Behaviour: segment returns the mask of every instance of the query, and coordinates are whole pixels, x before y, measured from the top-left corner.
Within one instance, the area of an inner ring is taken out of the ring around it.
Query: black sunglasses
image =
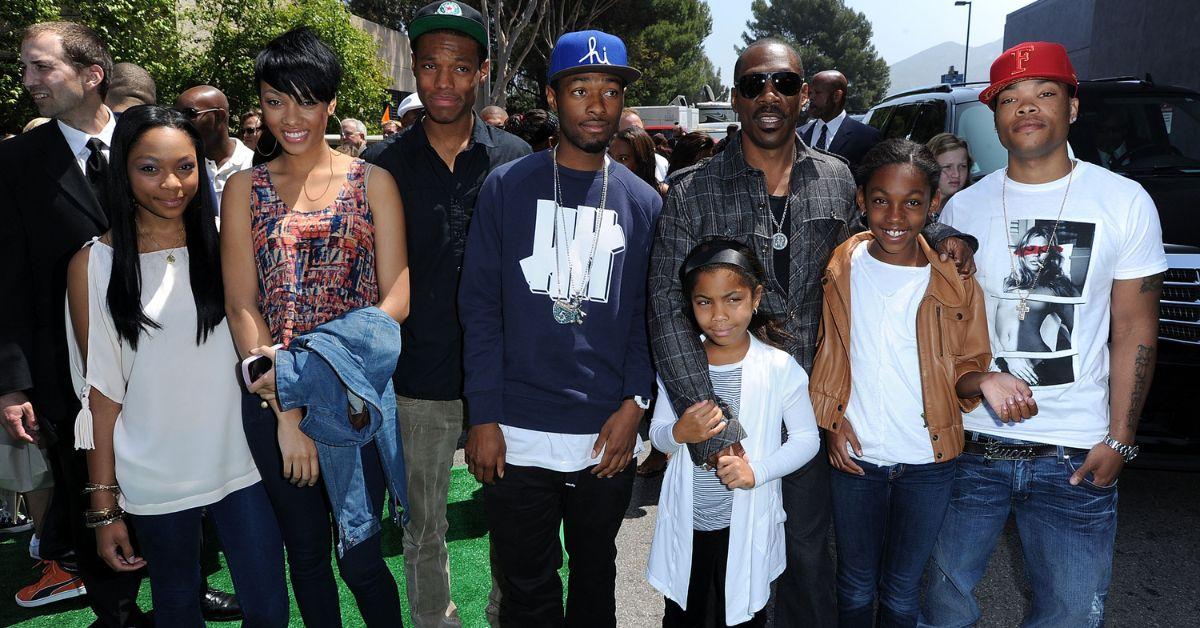
[[[738,78],[736,85],[741,96],[748,99],[756,98],[763,92],[768,81],[772,83],[776,91],[781,95],[787,97],[795,96],[800,90],[804,80],[798,73],[790,71],[779,71],[768,73],[756,73],[746,74]]]
[[[191,121],[206,113],[217,111],[222,111],[223,109],[219,107],[199,110],[193,107],[175,109]]]

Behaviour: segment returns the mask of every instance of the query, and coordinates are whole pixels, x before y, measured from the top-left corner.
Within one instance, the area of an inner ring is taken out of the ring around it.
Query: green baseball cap
[[[483,18],[479,11],[468,5],[452,0],[446,0],[425,5],[418,11],[408,27],[408,33],[414,49],[418,38],[428,32],[438,30],[452,30],[465,34],[479,43],[485,58],[487,58],[489,45]]]

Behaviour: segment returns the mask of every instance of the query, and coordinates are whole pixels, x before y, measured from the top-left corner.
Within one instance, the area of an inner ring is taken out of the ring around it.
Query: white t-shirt
[[[996,171],[952,197],[939,221],[976,237],[981,245],[976,256],[977,278],[984,291],[995,368],[1024,378],[1033,388],[1040,414],[1022,423],[1001,423],[986,403],[964,417],[964,428],[998,436],[1086,449],[1103,440],[1109,425],[1109,334],[1113,280],[1132,280],[1167,270],[1160,223],[1154,202],[1139,184],[1087,162],[1077,161],[1073,174],[1045,184],[1029,185],[1007,180],[1007,225],[1002,204],[1002,186],[1007,170]],[[1017,311],[1026,286],[1034,286],[1028,295],[1028,310],[1021,320]],[[1063,212],[1056,232],[1053,228],[1061,206]],[[1053,231],[1054,243],[1046,240]]]
[[[862,460],[878,465],[934,463],[935,459],[928,431],[925,426],[922,387],[916,335],[917,310],[929,284],[931,266],[913,267],[893,265],[878,260],[868,253],[868,242],[863,242],[851,253],[851,329],[850,333],[851,395],[845,412],[862,446]]]
[[[136,351],[119,338],[107,306],[106,296],[112,267],[112,248],[97,241],[91,248],[88,265],[88,347],[85,367],[68,317],[67,324],[73,383],[83,396],[84,409],[77,420],[91,422],[86,397],[92,387],[122,406],[113,433],[116,479],[122,490],[118,503],[135,516],[166,514],[216,503],[229,494],[259,482],[261,478],[249,451],[241,421],[241,392],[234,376],[237,354],[225,319],[215,327],[201,345],[196,344],[197,316],[190,283],[188,249],[174,248],[140,255],[142,310],[162,327],[142,332]]]
[[[505,463],[520,466],[531,466],[561,472],[572,472],[581,470],[599,463],[604,456],[604,448],[595,456],[591,455],[593,446],[599,437],[599,433],[591,434],[570,434],[545,432],[500,424],[506,447]],[[642,452],[642,442],[640,436],[635,436],[634,457]]]
[[[666,180],[667,172],[669,168],[669,159],[657,153],[654,153],[655,161],[655,175],[658,182],[663,182]]]

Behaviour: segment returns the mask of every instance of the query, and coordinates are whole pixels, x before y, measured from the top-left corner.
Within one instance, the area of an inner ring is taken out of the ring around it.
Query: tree
[[[229,99],[233,115],[258,103],[258,86],[253,83],[253,66],[256,55],[271,39],[296,26],[305,25],[334,50],[343,65],[343,77],[337,98],[337,112],[340,117],[355,117],[372,126],[382,110],[389,84],[383,63],[376,55],[377,45],[370,35],[355,27],[349,20],[349,13],[339,0],[295,0],[285,3],[268,0],[199,0],[195,8],[186,12],[187,18],[194,24],[197,35],[192,44],[197,51],[190,55],[191,63],[187,68],[188,84],[210,84],[222,90]]]
[[[816,73],[823,70],[838,69],[848,78],[849,86],[846,108],[851,111],[864,111],[884,97],[890,81],[888,65],[879,56],[871,43],[872,27],[865,15],[845,6],[843,0],[754,0],[751,7],[753,19],[747,23],[747,32],[743,33],[743,41],[747,44],[764,37],[775,37],[792,43],[800,53],[807,81]]]
[[[627,103],[631,105],[664,105],[677,95],[684,95],[692,101],[699,100],[702,85],[708,83],[715,93],[720,94],[720,82],[703,48],[703,42],[712,31],[712,20],[707,3],[697,0],[622,0],[618,5],[597,20],[596,25],[606,31],[619,34],[625,40],[629,53],[630,64],[643,71],[643,76],[628,89]]]

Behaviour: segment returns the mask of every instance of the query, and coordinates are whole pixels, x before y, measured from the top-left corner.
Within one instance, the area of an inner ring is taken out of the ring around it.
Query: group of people
[[[331,150],[323,135],[336,110],[341,67],[333,50],[303,26],[271,40],[253,62],[260,107],[241,120],[244,142],[228,137],[228,104],[214,87],[187,89],[172,106],[105,106],[113,64],[98,34],[73,22],[38,23],[23,35],[24,84],[47,124],[0,144],[0,263],[7,306],[0,309],[0,407],[10,450],[45,449],[54,485],[41,538],[44,577],[24,593],[35,602],[85,590],[99,626],[202,626],[202,519],[217,530],[246,626],[288,625],[287,572],[305,626],[343,624],[330,553],[367,626],[402,625],[400,593],[379,541],[385,503],[404,531],[404,575],[412,625],[461,626],[450,592],[446,510],[452,458],[465,424],[467,468],[480,481],[492,553],[488,621],[501,626],[615,626],[616,537],[631,497],[646,414],[651,445],[667,459],[646,578],[664,597],[663,626],[765,626],[770,605],[776,626],[971,625],[982,615],[973,593],[1009,514],[1015,513],[1034,594],[1028,625],[1095,625],[1102,621],[1115,537],[1117,476],[1135,454],[1136,427],[1155,361],[1158,299],[1166,263],[1155,206],[1137,184],[1068,156],[1066,135],[1079,107],[1065,49],[1040,41],[1000,55],[980,99],[992,109],[1009,165],[968,187],[968,148],[951,135],[926,145],[879,138],[844,114],[846,79],[830,71],[806,83],[799,53],[778,39],[754,41],[738,57],[732,102],[742,126],[718,145],[680,137],[661,176],[656,145],[624,107],[625,89],[640,77],[619,37],[595,30],[563,34],[551,54],[543,109],[504,119],[474,113],[475,93],[490,69],[485,19],[473,7],[452,0],[425,5],[408,24],[416,83],[415,118],[357,154],[361,122],[341,120],[344,150]],[[150,575],[153,618],[135,603],[143,573]],[[561,578],[564,544],[569,563],[565,601]],[[806,104],[814,121],[797,125]]]

